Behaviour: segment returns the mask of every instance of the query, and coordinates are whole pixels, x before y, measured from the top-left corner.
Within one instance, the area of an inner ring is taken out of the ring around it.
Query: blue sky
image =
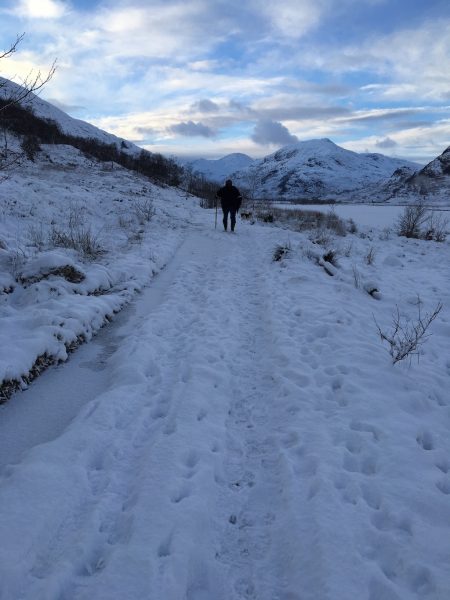
[[[188,156],[216,158],[232,152],[244,152],[254,157],[266,155],[279,147],[300,140],[327,137],[346,148],[361,152],[377,152],[423,162],[429,161],[450,145],[450,3],[446,0],[290,0],[275,2],[256,0],[0,0],[0,49],[6,49],[22,31],[26,34],[13,58],[0,61],[0,75],[20,81],[32,69],[46,71],[56,57],[59,69],[40,95],[75,117],[86,120],[153,151]]]

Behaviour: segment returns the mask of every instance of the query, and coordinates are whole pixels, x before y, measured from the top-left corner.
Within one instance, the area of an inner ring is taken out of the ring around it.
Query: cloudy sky
[[[57,72],[40,95],[75,117],[85,120],[156,152],[214,158],[233,152],[243,152],[258,158],[297,140],[327,137],[350,150],[378,152],[426,163],[450,145],[450,2],[446,0],[191,0],[0,0],[0,49],[6,49],[21,32],[26,34],[12,58],[0,61],[0,74],[19,82],[31,69],[45,71],[57,58]]]

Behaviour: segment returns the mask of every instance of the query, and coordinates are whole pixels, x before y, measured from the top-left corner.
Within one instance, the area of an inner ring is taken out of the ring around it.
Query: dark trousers
[[[230,214],[231,227],[231,231],[234,231],[236,222],[236,209],[226,208],[222,208],[223,212],[223,221],[224,229],[227,230],[228,222],[228,214]]]

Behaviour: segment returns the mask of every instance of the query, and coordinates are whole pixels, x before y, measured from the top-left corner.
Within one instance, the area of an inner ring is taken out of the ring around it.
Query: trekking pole
[[[217,215],[218,211],[217,200],[217,195],[215,198],[215,229],[217,229]]]

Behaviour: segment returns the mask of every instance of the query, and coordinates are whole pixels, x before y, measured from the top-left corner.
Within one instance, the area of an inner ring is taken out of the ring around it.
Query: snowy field
[[[384,205],[373,205],[363,204],[343,205],[338,204],[330,205],[299,205],[283,203],[273,205],[287,210],[315,210],[326,213],[331,210],[338,216],[344,219],[353,219],[356,224],[368,227],[393,228],[398,218],[404,212],[404,206]],[[440,206],[435,209],[441,214],[445,214],[450,219],[450,207],[444,207]]]
[[[236,235],[214,230],[214,214],[169,189],[154,188],[129,174],[83,169],[70,181],[70,169],[47,169],[48,177],[38,164],[23,184],[16,178],[0,185],[1,202],[9,202],[0,220],[4,287],[0,307],[2,376],[17,376],[45,350],[66,359],[65,343],[83,332],[88,340],[108,316],[112,321],[61,365],[51,368],[0,408],[0,599],[5,600],[448,600],[450,593],[450,301],[449,244],[399,238],[374,226],[331,242],[340,251],[336,266],[323,269],[325,249],[311,241],[309,234],[239,221]],[[108,252],[91,262],[66,249],[50,250],[27,245],[30,223],[61,224],[74,201],[73,190],[78,190],[77,200]],[[441,304],[443,308],[431,324],[419,355],[394,365],[374,321],[389,335],[396,312],[406,328]],[[136,222],[126,224],[138,192],[153,199],[155,214],[134,240]],[[62,264],[61,254],[87,277],[77,284],[49,272],[49,267]],[[271,259],[278,244],[291,248],[279,262]],[[24,282],[12,291],[11,263]],[[114,312],[130,300],[131,304],[115,317]],[[23,260],[10,263],[18,252]],[[37,273],[46,277],[30,283]]]

